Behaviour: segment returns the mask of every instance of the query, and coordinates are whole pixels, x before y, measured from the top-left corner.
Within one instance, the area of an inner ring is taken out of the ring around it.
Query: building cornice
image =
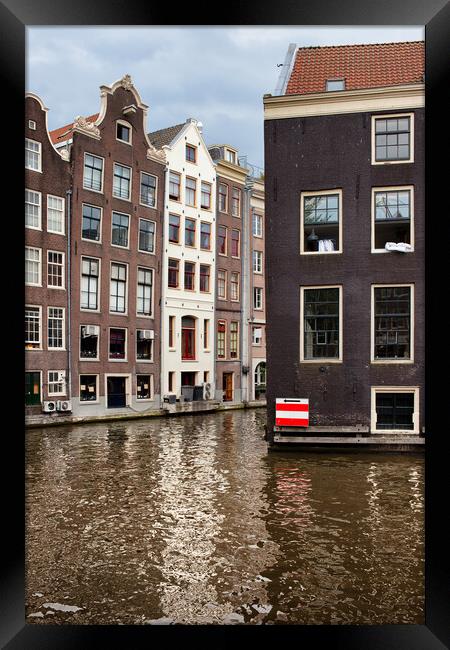
[[[266,120],[351,113],[420,108],[425,105],[425,85],[421,83],[396,86],[345,91],[327,92],[308,94],[301,94],[277,96],[265,95],[263,99],[264,109],[264,119]]]
[[[221,159],[222,160],[216,161],[216,170],[217,176],[233,182],[244,184],[249,171],[247,168],[242,167]]]

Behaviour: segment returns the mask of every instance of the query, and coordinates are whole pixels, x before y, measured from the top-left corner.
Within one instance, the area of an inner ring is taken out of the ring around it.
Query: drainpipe
[[[250,366],[249,343],[249,329],[251,296],[250,295],[251,288],[250,283],[250,232],[249,228],[251,212],[250,200],[253,186],[253,181],[251,177],[247,176],[244,188],[243,225],[242,268],[242,367],[246,365],[249,370],[247,374],[241,372],[242,384],[242,402],[247,403],[250,401],[249,396],[249,380]]]
[[[165,238],[166,208],[166,199],[168,202],[169,192],[169,165],[167,164],[164,170],[164,194],[163,207],[161,215],[162,228],[161,243],[161,281],[160,304],[160,408],[163,408],[164,403],[163,400],[164,391],[163,390],[165,373],[164,356],[164,350],[166,345],[165,334],[165,292],[167,285],[167,279],[166,275],[168,264],[168,256],[166,255],[165,248],[166,243]]]
[[[67,339],[68,361],[68,399],[72,399],[72,378],[71,371],[72,373],[71,354],[71,306],[72,302],[71,289],[71,211],[72,189],[66,190],[67,218],[67,300],[67,318],[68,322]]]

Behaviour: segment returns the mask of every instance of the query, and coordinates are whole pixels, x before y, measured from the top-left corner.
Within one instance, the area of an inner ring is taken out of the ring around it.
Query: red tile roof
[[[345,79],[345,90],[352,90],[422,82],[425,69],[425,52],[424,41],[366,44],[335,46],[306,47],[298,49],[285,94],[301,94],[325,92],[327,79]]]
[[[50,137],[53,144],[57,144],[66,140],[69,139],[72,128],[74,123],[72,123],[56,129],[49,132]],[[85,118],[89,122],[95,122],[99,115],[98,113]]]

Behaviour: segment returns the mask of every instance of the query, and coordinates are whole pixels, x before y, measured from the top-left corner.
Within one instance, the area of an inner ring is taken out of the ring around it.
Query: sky
[[[147,132],[186,122],[190,116],[203,122],[203,135],[207,145],[227,143],[238,149],[240,155],[247,156],[247,162],[261,168],[264,164],[263,123],[263,94],[274,93],[283,62],[290,42],[302,47],[311,46],[424,40],[424,26],[337,27],[291,26],[285,27],[193,27],[189,26],[171,27],[68,27],[26,27],[26,90],[37,94],[48,109],[48,125],[51,130],[72,122],[77,115],[87,116],[98,112],[100,107],[100,85],[110,85],[129,73],[144,103],[148,106]]]

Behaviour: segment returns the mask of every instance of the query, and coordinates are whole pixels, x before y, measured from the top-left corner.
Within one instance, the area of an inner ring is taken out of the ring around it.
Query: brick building
[[[319,440],[322,433],[340,434],[342,441],[358,436],[394,442],[403,438],[418,444],[424,425],[424,42],[303,48],[290,47],[276,94],[264,96],[265,124],[266,196],[267,236],[266,240],[268,339],[268,431],[270,441],[293,440],[275,421],[275,398],[309,398],[310,426],[295,433],[300,439]]]

